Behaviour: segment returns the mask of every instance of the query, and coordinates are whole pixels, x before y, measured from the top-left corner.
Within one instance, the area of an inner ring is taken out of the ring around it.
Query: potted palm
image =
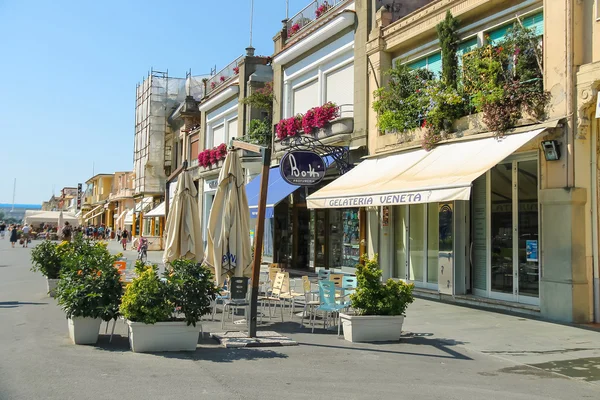
[[[101,321],[109,321],[118,317],[118,312],[123,290],[118,269],[113,266],[118,257],[109,253],[105,243],[92,241],[78,237],[72,244],[69,252],[64,256],[61,276],[56,292],[58,303],[65,313],[68,320],[69,335],[74,344],[95,344],[98,339]]]
[[[189,260],[179,259],[173,261],[161,278],[155,265],[145,265],[139,262],[136,266],[137,276],[127,288],[123,297],[120,312],[128,320],[130,347],[135,352],[186,351],[194,351],[197,345],[200,329],[199,322],[202,316],[211,312],[211,304],[218,292],[211,271],[204,266]]]
[[[356,292],[350,296],[353,312],[340,314],[345,340],[353,342],[371,342],[400,340],[405,311],[408,305],[414,301],[413,292],[414,285],[389,279],[384,284],[381,280],[382,272],[378,265],[377,254],[372,260],[363,255],[362,263],[357,266],[356,274],[358,282]]]
[[[41,272],[46,278],[48,293],[50,297],[55,297],[55,291],[59,280],[62,263],[62,256],[67,245],[66,242],[58,244],[49,240],[45,240],[32,249],[31,254],[32,267],[31,270],[35,272]]]

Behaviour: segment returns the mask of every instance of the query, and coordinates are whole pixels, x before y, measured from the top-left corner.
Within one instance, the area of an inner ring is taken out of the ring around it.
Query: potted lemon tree
[[[50,297],[54,297],[56,288],[60,277],[60,273],[62,265],[62,257],[68,245],[66,242],[58,244],[49,240],[45,240],[32,249],[31,254],[32,267],[31,270],[35,272],[39,272],[46,277],[47,287],[47,291]]]
[[[59,305],[65,313],[68,320],[69,337],[76,344],[95,344],[98,339],[101,322],[117,318],[123,290],[119,272],[114,266],[117,256],[110,254],[105,243],[78,238],[71,244],[71,248],[64,257],[60,280],[57,287],[56,296]]]
[[[373,259],[369,259],[365,256],[362,257],[362,263],[357,266],[356,274],[358,283],[356,291],[350,297],[353,312],[340,314],[345,340],[354,342],[398,341],[401,335],[405,311],[409,304],[414,301],[413,292],[414,285],[389,279],[384,284],[381,280],[382,272],[378,265],[377,254]]]
[[[130,348],[135,352],[186,351],[194,351],[197,345],[200,329],[199,322],[202,316],[211,312],[211,304],[218,292],[211,271],[202,265],[189,260],[179,259],[172,262],[161,278],[156,265],[136,264],[137,276],[127,288],[123,297],[120,312],[127,321],[129,332]]]

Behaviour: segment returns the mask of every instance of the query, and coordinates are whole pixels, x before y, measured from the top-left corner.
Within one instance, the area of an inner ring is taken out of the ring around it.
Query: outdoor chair
[[[318,279],[319,281],[324,280],[329,280],[330,278],[330,270],[323,269],[319,269],[318,274]]]
[[[289,273],[278,272],[275,277],[273,283],[273,287],[270,295],[260,297],[259,300],[264,308],[265,303],[267,303],[269,308],[269,318],[273,317],[272,316],[271,306],[276,303],[280,305],[281,311],[281,318],[282,322],[284,321],[283,310],[285,303],[286,299],[291,299],[291,296],[289,292]],[[287,286],[288,290],[286,293],[284,286],[286,282],[287,278]]]
[[[319,282],[319,286],[320,304],[315,311],[321,311],[325,313],[324,323],[323,327],[326,328],[328,320],[328,313],[337,314],[338,324],[338,337],[340,334],[341,323],[339,316],[339,312],[345,308],[349,307],[349,303],[336,303],[335,293],[336,293],[335,285],[333,281],[328,281],[324,280]],[[314,327],[316,316],[316,312],[312,317],[312,331],[314,334]]]
[[[223,304],[229,297],[228,284],[229,278],[226,278],[223,284],[222,290],[220,294],[215,297],[215,299],[211,302],[213,303],[212,320],[214,321],[216,313],[217,308],[217,304],[220,302]]]
[[[343,299],[342,301],[346,301],[347,298],[356,291],[357,285],[357,277],[353,276],[344,275],[342,281],[342,289],[341,293],[336,293],[336,297],[338,300]]]
[[[318,291],[313,291],[311,283],[308,276],[302,276],[303,295],[304,299],[303,310],[302,314],[301,325],[302,325],[308,310],[309,322],[311,319],[311,317],[314,311],[314,308],[320,305],[320,300],[314,300],[313,297],[314,294],[318,294]],[[293,301],[297,300],[295,298]]]
[[[229,298],[223,301],[224,306],[222,316],[222,329],[224,329],[225,316],[230,310],[232,313],[232,323],[234,323],[234,315],[238,308],[245,308],[245,317],[249,318],[249,309],[250,303],[248,300],[249,278],[245,277],[233,277],[229,279],[230,290],[230,294]]]

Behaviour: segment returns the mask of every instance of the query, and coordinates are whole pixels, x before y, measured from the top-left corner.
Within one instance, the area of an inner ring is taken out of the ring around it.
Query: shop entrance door
[[[497,165],[490,170],[490,222],[491,258],[488,272],[489,292],[491,297],[503,300],[539,305],[539,224],[538,201],[538,164],[536,159],[518,159]]]

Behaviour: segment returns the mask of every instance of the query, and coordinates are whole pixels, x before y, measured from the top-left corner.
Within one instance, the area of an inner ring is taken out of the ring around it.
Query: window
[[[319,101],[318,80],[314,80],[309,83],[293,89],[293,103],[292,107],[293,111],[292,116],[300,113],[304,113],[311,108],[320,105]]]
[[[458,48],[457,49],[457,53],[458,67],[462,66],[462,62],[464,54],[466,54],[472,51],[477,48],[478,44],[477,38],[475,37],[473,38],[465,41],[459,44]]]
[[[439,52],[423,58],[419,60],[411,62],[406,65],[411,69],[415,69],[424,68],[432,72],[436,78],[439,78],[441,74],[442,66],[441,52]]]
[[[228,139],[223,143],[229,144],[229,142],[232,138],[237,137],[238,137],[238,121],[237,117],[228,121],[227,126],[228,126],[226,139]]]
[[[325,85],[325,103],[330,101],[338,105],[342,105],[353,104],[354,92],[354,71],[353,64],[351,63],[347,65],[326,74],[325,77],[326,84]]]
[[[196,134],[191,137],[190,138],[190,152],[189,156],[190,164],[195,166],[198,162],[199,146],[199,136],[200,135]]]
[[[539,35],[543,35],[544,28],[543,17],[543,13],[538,13],[533,15],[527,16],[521,19],[522,24],[527,28],[532,29]],[[513,27],[514,23],[519,23],[515,20],[509,23],[488,32],[489,38],[489,44],[495,45],[504,39],[509,30]]]
[[[213,133],[212,137],[213,141],[212,145],[210,146],[211,148],[219,145],[220,144],[225,142],[226,138],[225,126],[224,124],[213,128]]]

